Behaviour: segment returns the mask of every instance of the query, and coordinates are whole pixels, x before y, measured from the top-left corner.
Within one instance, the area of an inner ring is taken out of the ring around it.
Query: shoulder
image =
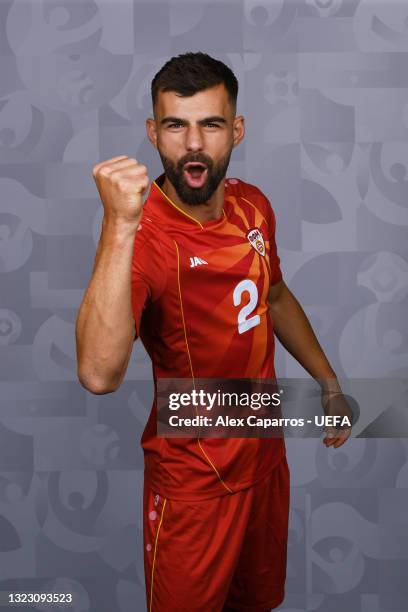
[[[163,232],[148,216],[144,214],[138,227],[135,234],[132,263],[134,269],[141,268],[145,271],[149,268],[160,268],[162,271],[165,266],[166,261],[163,255]]]
[[[148,211],[144,211],[139,225],[136,231],[135,238],[135,248],[143,248],[148,246],[152,250],[161,250],[162,244],[166,237],[166,233],[155,217],[150,217]]]
[[[257,208],[268,221],[270,223],[275,224],[275,216],[269,199],[260,188],[255,185],[234,177],[230,178],[228,177],[225,182],[225,192],[227,196],[230,195],[241,198],[244,202],[247,201],[253,206]]]

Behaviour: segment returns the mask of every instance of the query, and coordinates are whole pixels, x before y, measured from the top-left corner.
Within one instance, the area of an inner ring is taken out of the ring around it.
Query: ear
[[[156,123],[154,119],[152,118],[147,118],[146,121],[146,130],[147,136],[150,141],[153,145],[153,146],[157,148],[157,136]]]
[[[234,118],[233,125],[233,145],[234,147],[238,145],[244,137],[245,133],[245,121],[244,116],[240,115]]]

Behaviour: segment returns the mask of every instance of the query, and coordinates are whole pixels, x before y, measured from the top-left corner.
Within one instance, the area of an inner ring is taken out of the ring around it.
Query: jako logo
[[[208,262],[198,257],[190,257],[190,267],[192,268],[201,265],[208,265]]]

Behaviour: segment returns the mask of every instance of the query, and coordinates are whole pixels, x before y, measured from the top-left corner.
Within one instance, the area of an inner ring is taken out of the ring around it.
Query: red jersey
[[[155,392],[158,378],[275,378],[273,325],[268,310],[267,296],[270,286],[282,279],[275,239],[275,216],[268,200],[258,188],[238,179],[226,179],[224,208],[221,219],[201,223],[177,207],[160,188],[165,176],[161,175],[152,185],[144,206],[142,220],[135,237],[132,265],[132,309],[136,324],[136,337],[140,337],[152,361]],[[158,438],[156,434],[157,405],[155,397],[150,415],[141,439],[145,460],[145,471],[153,489],[167,498],[190,500],[222,496],[250,486],[273,470],[285,454],[284,438]]]

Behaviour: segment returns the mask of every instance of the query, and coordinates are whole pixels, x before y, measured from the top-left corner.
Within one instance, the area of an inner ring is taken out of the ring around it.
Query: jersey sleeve
[[[280,265],[280,259],[277,248],[275,236],[276,232],[276,218],[273,210],[267,198],[265,198],[268,217],[268,234],[269,246],[270,258],[271,278],[270,285],[273,285],[281,281],[283,277]]]
[[[144,309],[149,307],[150,304],[159,298],[165,286],[167,279],[167,269],[161,246],[160,240],[151,236],[149,237],[144,231],[138,231],[135,237],[131,273],[131,299],[132,309],[136,330],[134,339],[136,340],[140,335],[141,322]]]

